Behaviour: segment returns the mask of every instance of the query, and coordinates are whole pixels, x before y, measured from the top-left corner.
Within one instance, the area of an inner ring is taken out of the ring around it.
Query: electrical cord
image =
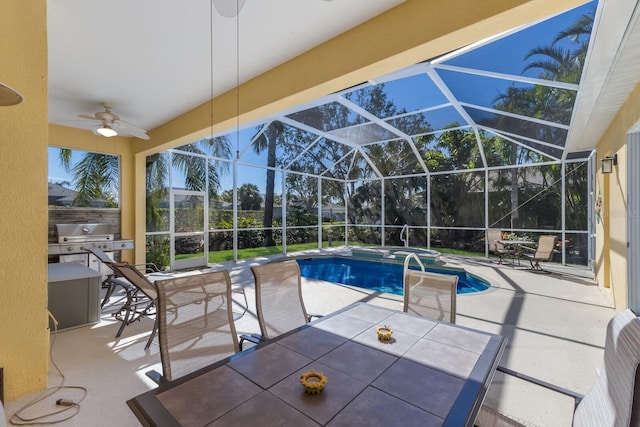
[[[30,401],[14,413],[8,421],[14,425],[47,425],[59,423],[70,419],[79,413],[80,409],[80,403],[86,398],[88,391],[85,387],[79,386],[65,386],[65,376],[56,364],[53,358],[53,350],[58,330],[58,322],[48,310],[48,316],[52,319],[54,326],[54,334],[50,346],[49,356],[51,363],[62,378],[62,383],[58,386],[49,388],[38,394]],[[76,401],[62,398],[56,400],[56,405],[60,406],[60,410],[54,411],[41,415],[28,417],[22,413],[38,403],[52,396],[62,390],[82,390],[82,397]],[[53,420],[44,420],[47,418],[64,413],[70,412],[63,417]]]

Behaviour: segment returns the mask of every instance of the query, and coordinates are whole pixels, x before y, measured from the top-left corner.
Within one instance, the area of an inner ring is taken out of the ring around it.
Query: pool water
[[[297,259],[303,277],[354,286],[377,291],[399,295],[403,295],[403,266],[396,263],[389,263],[365,261],[343,257],[320,257],[312,258]],[[436,273],[457,275],[459,278],[457,286],[457,294],[463,294],[476,292],[488,289],[490,285],[484,281],[470,275],[463,271],[456,271],[432,268],[427,268],[426,271]]]

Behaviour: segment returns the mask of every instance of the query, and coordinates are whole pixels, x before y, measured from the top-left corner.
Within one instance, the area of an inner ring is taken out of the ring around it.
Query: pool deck
[[[457,296],[457,324],[503,335],[510,340],[501,363],[507,367],[581,393],[586,392],[595,379],[602,360],[606,324],[615,313],[609,298],[597,287],[588,269],[548,264],[544,265],[552,274],[541,274],[525,270],[526,266],[498,265],[494,260],[443,255],[441,260],[447,267],[461,267],[490,281],[493,287],[487,291]],[[113,338],[119,325],[106,311],[99,324],[59,332],[54,341],[52,357],[65,375],[65,384],[87,386],[88,394],[78,415],[58,426],[138,426],[138,422],[125,404],[126,400],[156,386],[143,374],[150,369],[161,370],[158,345],[154,343],[148,351],[143,349],[153,324],[152,319],[147,318],[128,326],[119,340]],[[572,401],[497,374],[489,391],[486,401],[535,425],[546,426],[570,426]],[[303,295],[308,312],[326,314],[357,301],[398,309],[402,308],[402,297],[314,280],[303,279]],[[249,267],[281,257],[269,257],[212,265],[213,269],[227,268],[234,285],[244,288],[248,303],[246,308],[242,294],[234,294],[237,333],[259,332],[255,314],[253,280]],[[7,418],[34,396],[30,395],[4,403]],[[302,252],[293,255],[346,254],[350,251],[344,247]],[[50,366],[49,387],[58,386],[61,380],[54,367]],[[56,397],[75,398],[71,390]]]

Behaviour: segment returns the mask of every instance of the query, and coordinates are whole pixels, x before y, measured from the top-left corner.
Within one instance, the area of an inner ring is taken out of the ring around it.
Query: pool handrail
[[[409,264],[411,258],[415,258],[416,261],[420,267],[422,272],[425,272],[425,268],[424,264],[417,255],[416,253],[411,253],[405,257],[403,272],[403,276],[404,274],[408,268]]]
[[[400,233],[400,240],[404,242],[404,247],[409,247],[409,238],[408,234],[409,228],[408,224],[404,224],[404,225]],[[404,234],[404,238],[403,236]]]

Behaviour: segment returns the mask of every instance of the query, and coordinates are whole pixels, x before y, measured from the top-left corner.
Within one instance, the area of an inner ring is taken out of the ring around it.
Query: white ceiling
[[[405,0],[247,0],[237,18],[222,17],[211,5],[210,0],[49,0],[47,5],[49,56],[49,122],[74,127],[90,129],[95,123],[78,119],[77,114],[91,115],[102,110],[100,102],[107,101],[113,104],[113,111],[126,121],[148,130],[152,129],[211,99],[211,71],[213,57],[213,94],[218,95],[403,2]]]

